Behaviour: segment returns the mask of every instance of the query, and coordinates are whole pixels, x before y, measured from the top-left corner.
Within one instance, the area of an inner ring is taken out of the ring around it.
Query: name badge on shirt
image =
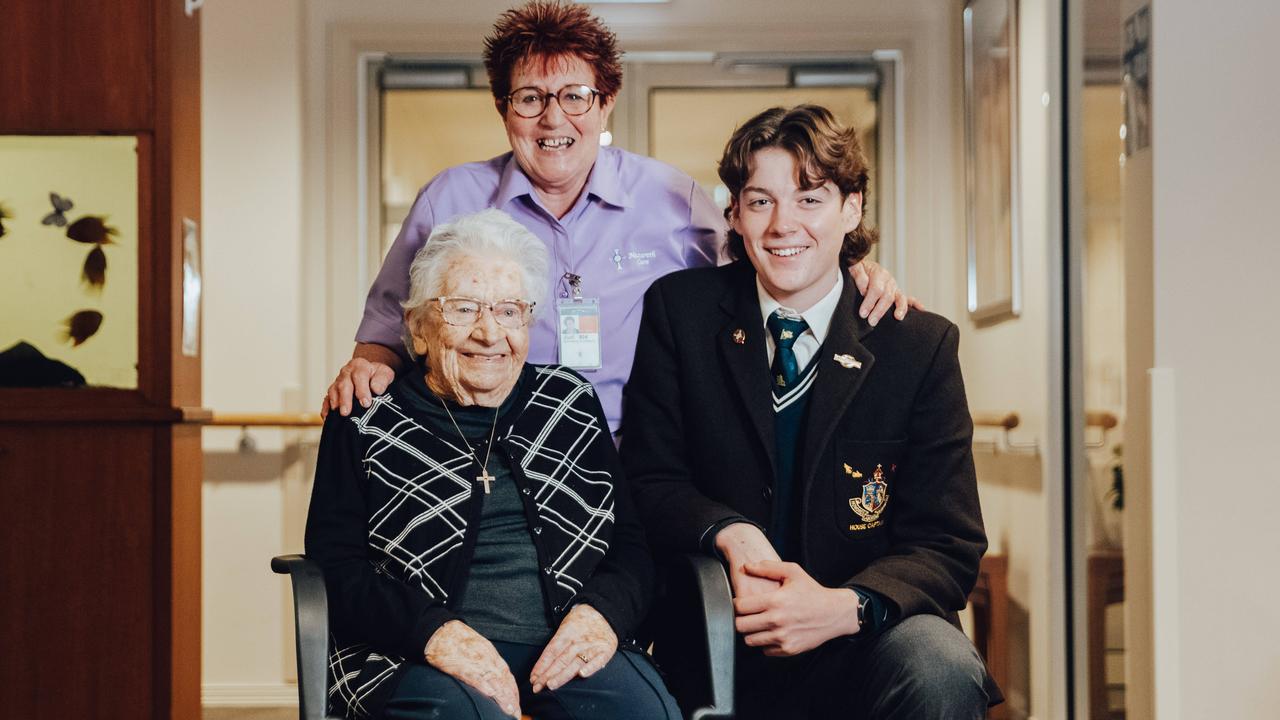
[[[600,326],[600,303],[598,298],[576,298],[557,300],[557,323],[559,343],[559,363],[578,370],[595,370],[602,366],[602,344]]]

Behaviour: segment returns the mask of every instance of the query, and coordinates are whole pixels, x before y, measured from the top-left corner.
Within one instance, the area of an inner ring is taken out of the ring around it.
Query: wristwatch
[[[868,622],[866,615],[870,599],[868,595],[856,589],[853,590],[858,595],[857,618],[860,631]]]

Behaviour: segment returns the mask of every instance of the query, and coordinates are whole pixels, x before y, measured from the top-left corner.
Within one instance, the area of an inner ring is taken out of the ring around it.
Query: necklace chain
[[[438,398],[467,450],[476,464],[480,466],[483,478],[490,478],[486,467],[491,455],[498,416],[500,408],[495,406],[493,423],[484,461],[482,464],[466,437],[462,432],[443,398]],[[485,493],[489,494],[489,482],[485,480]],[[481,478],[477,478],[477,482],[481,482]]]

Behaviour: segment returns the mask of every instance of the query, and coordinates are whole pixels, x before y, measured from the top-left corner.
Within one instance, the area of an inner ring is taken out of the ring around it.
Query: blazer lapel
[[[717,344],[729,375],[741,396],[748,415],[758,435],[757,440],[765,450],[770,460],[770,477],[776,466],[776,443],[767,352],[759,302],[756,292],[753,271],[739,274],[734,287],[724,295],[720,305],[728,317],[718,333]],[[744,263],[749,270],[751,265]]]
[[[862,298],[846,272],[841,297],[835,309],[827,336],[814,360],[818,374],[811,389],[803,442],[803,473],[799,476],[806,485],[812,477],[839,420],[844,414],[872,368],[875,358],[859,341],[875,328],[856,313]]]

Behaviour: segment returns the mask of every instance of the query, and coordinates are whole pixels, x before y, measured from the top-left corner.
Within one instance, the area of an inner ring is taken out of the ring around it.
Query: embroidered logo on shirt
[[[655,250],[645,252],[629,251],[624,254],[620,248],[615,248],[609,259],[614,263],[616,271],[624,271],[623,262],[627,262],[631,268],[644,267],[650,266],[657,260],[658,252]]]
[[[646,252],[639,252],[633,251],[628,253],[627,258],[634,266],[643,267],[650,265],[657,256],[657,251],[654,250]]]
[[[884,479],[882,465],[878,464],[871,480],[864,483],[861,488],[861,497],[848,499],[849,506],[858,517],[864,522],[849,525],[849,530],[854,531],[868,530],[879,526],[883,524],[881,517],[889,500],[888,486]],[[844,468],[846,473],[855,479],[862,479],[862,473],[853,470],[845,463]]]

